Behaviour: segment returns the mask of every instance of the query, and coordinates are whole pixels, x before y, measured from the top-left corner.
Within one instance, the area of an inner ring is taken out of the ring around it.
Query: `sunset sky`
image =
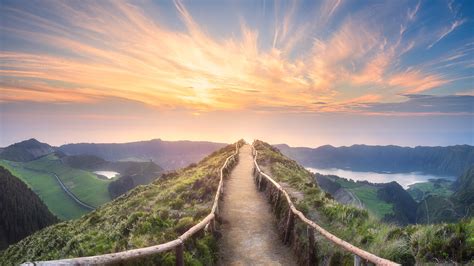
[[[0,0],[0,147],[31,137],[56,145],[71,142],[121,142],[159,138],[167,140],[187,139],[232,142],[240,138],[250,140],[257,138],[273,143],[287,143],[294,146],[303,146],[367,144],[430,145],[474,144],[474,1],[357,1],[343,0],[321,1],[163,1],[15,1]]]

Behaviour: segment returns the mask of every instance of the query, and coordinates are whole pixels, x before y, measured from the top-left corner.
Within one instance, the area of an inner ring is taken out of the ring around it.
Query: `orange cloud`
[[[444,79],[438,75],[429,75],[423,74],[419,71],[408,71],[403,73],[397,74],[390,78],[389,83],[390,85],[395,86],[406,88],[403,92],[409,94],[413,94],[422,92],[444,85],[450,81]]]
[[[261,50],[259,32],[241,23],[241,38],[215,39],[203,30],[180,1],[173,2],[186,28],[184,32],[171,30],[157,23],[136,6],[125,2],[115,1],[110,2],[85,2],[74,8],[67,2],[60,2],[52,6],[50,10],[66,21],[65,25],[19,10],[8,10],[14,14],[25,19],[27,24],[36,25],[42,31],[28,31],[23,29],[1,28],[7,33],[42,46],[52,47],[60,52],[54,53],[10,52],[0,51],[0,76],[5,78],[0,84],[2,92],[0,96],[1,101],[83,102],[112,97],[118,97],[165,109],[185,108],[198,112],[216,110],[267,109],[289,111],[348,111],[344,104],[380,100],[380,93],[374,94],[361,89],[353,101],[345,101],[339,86],[359,86],[371,84],[401,88],[406,92],[414,93],[423,91],[445,84],[446,80],[434,75],[426,75],[417,70],[387,75],[387,71],[397,54],[398,44],[384,46],[379,44],[386,42],[378,31],[356,19],[348,19],[326,39],[316,38],[311,49],[296,58],[289,58],[289,51],[300,41],[309,36],[310,26],[295,27],[293,21],[297,2],[292,2],[289,11],[276,26],[273,49]],[[327,10],[325,18],[317,17],[327,22],[343,1],[326,1],[321,10]],[[360,70],[353,69],[354,62],[365,61]],[[313,104],[321,101],[333,103],[320,108]]]

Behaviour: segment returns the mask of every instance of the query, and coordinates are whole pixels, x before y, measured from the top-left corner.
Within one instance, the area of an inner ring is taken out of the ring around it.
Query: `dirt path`
[[[245,145],[240,149],[239,158],[239,163],[234,169],[224,185],[225,190],[224,197],[224,201],[221,206],[221,217],[223,218],[222,233],[222,237],[219,242],[220,252],[219,256],[221,265],[296,265],[294,256],[290,249],[283,245],[278,235],[275,216],[271,213],[271,207],[263,194],[258,192],[254,183],[252,176],[253,159],[250,145]]]

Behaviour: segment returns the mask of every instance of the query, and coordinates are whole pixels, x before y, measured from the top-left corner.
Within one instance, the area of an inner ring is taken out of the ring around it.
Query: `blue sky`
[[[242,136],[301,146],[367,144],[432,145],[474,144],[474,1],[354,1],[346,0],[302,1],[1,1],[0,8],[0,123],[0,145],[7,145],[25,138],[35,137],[53,144],[84,141],[95,142],[127,141],[152,138],[231,141]],[[217,125],[225,127],[233,133],[223,133]]]

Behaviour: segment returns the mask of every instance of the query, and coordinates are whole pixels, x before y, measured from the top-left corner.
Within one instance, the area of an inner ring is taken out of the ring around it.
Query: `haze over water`
[[[372,183],[387,183],[395,181],[401,185],[405,190],[411,185],[417,183],[425,182],[431,179],[445,179],[453,181],[457,178],[456,177],[450,176],[439,176],[421,173],[417,172],[403,173],[388,173],[366,172],[360,172],[342,169],[334,168],[323,169],[306,167],[308,170],[314,173],[319,173],[325,175],[334,175],[348,179],[351,179],[357,181],[368,181]]]

